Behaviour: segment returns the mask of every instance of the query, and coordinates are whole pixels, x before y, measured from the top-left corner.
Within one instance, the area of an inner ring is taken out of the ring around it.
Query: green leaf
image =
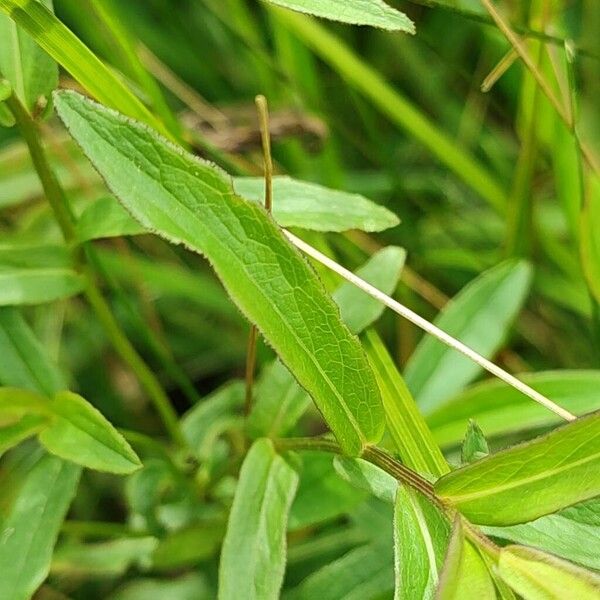
[[[394,214],[387,209],[372,202],[360,195],[334,190],[312,183],[295,180],[286,176],[275,176],[273,180],[273,218],[283,227],[297,227],[310,230],[326,232],[340,232],[356,229],[368,232],[381,231],[398,225],[400,221]],[[256,203],[264,204],[264,178],[236,177],[233,181],[235,192],[240,196]]]
[[[359,342],[340,321],[338,311],[313,272],[260,206],[243,201],[234,194],[229,180],[223,172],[170,145],[145,127],[71,92],[56,94],[56,106],[60,116],[123,204],[143,226],[156,232],[174,243],[183,244],[208,257],[231,297],[246,316],[254,323],[314,400],[345,451],[350,454],[359,454],[366,444],[377,442],[383,433],[384,418],[375,380]]]
[[[466,464],[474,462],[488,455],[489,453],[489,447],[486,439],[482,431],[474,420],[469,420],[468,428],[462,445],[461,454],[462,463]]]
[[[46,410],[46,398],[40,394],[27,390],[9,387],[2,387],[0,390],[0,420],[5,419],[18,418],[30,414],[43,414]]]
[[[244,404],[245,386],[241,381],[234,381],[225,385],[188,411],[181,420],[181,426],[182,432],[190,445],[195,451],[197,457],[201,460],[206,460],[212,450],[211,446],[214,442],[214,438],[211,434],[217,424],[231,422],[239,417],[237,416]]]
[[[298,384],[288,369],[280,361],[275,360],[264,368],[257,384],[253,406],[246,424],[249,434],[254,438],[262,436],[273,438],[282,437],[291,430],[312,402],[310,396]]]
[[[81,276],[71,269],[51,268],[21,269],[7,268],[0,264],[0,306],[23,305],[32,305],[50,302],[70,297],[77,294],[82,290],[83,284]]]
[[[18,310],[10,307],[0,308],[0,357],[0,383],[11,386],[37,391],[50,396],[67,387],[62,374],[56,366],[49,360],[47,352],[36,338]]]
[[[435,442],[430,431],[418,409],[412,396],[376,331],[370,330],[365,335],[364,343],[369,359],[377,378],[382,397],[388,428],[396,449],[405,464],[416,471],[436,477],[447,473],[449,469],[444,457]]]
[[[53,548],[61,526],[77,487],[80,469],[74,465],[62,461],[54,457],[44,455],[26,476],[2,522],[3,535],[0,540],[0,597],[4,600],[28,600],[45,579],[49,571]]]
[[[600,177],[596,176],[591,176],[589,180],[589,184],[587,192],[587,200],[581,214],[580,243],[580,250],[584,272],[590,289],[595,297],[596,301],[600,303],[600,236],[597,235],[600,230]]]
[[[295,469],[283,458],[276,453],[271,442],[262,438],[253,444],[243,463],[222,549],[219,571],[219,600],[242,598],[266,600],[278,598],[284,575],[286,555],[286,529],[288,514],[298,483],[298,475]]]
[[[100,101],[130,116],[151,125],[166,134],[161,124],[109,68],[76,36],[44,6],[36,0],[0,0],[0,10],[10,17],[23,30],[32,37],[35,42],[72,75],[89,93]]]
[[[153,569],[170,571],[195,565],[216,555],[223,540],[224,530],[224,525],[220,523],[214,524],[203,524],[190,526],[171,533],[161,540],[152,557]]]
[[[452,504],[474,523],[490,525],[508,525],[526,522],[590,498],[600,495],[600,413],[595,413],[568,424],[546,435],[489,456],[448,474],[436,482],[435,489],[438,495]]]
[[[97,200],[86,208],[80,216],[77,225],[77,232],[79,240],[83,242],[98,239],[134,235],[145,233],[145,229],[139,225],[119,203],[115,198],[109,196]]]
[[[150,556],[159,542],[155,537],[125,538],[106,542],[87,544],[69,541],[57,548],[52,559],[51,573],[68,577],[116,577],[124,574],[131,566],[136,565],[144,566],[150,564]]]
[[[353,333],[359,333],[376,321],[383,314],[384,305],[349,282],[344,282],[333,294],[333,298],[340,308],[342,319]],[[373,255],[366,264],[356,271],[357,275],[386,294],[392,295],[397,286],[407,253],[401,248],[389,246]]]
[[[444,447],[459,443],[471,417],[476,420],[490,438],[515,432],[526,432],[551,426],[562,422],[561,418],[526,397],[521,393],[503,382],[495,380],[488,380],[471,387],[428,416],[427,421],[437,442]],[[574,414],[581,415],[600,409],[600,397],[598,393],[600,386],[600,371],[570,371],[566,370],[524,374],[520,378],[533,388]]]
[[[110,596],[109,600],[213,600],[215,596],[213,591],[209,587],[204,576],[198,573],[192,572],[177,578],[171,576],[164,579],[149,578],[135,579],[125,584]]]
[[[509,546],[501,549],[498,567],[500,576],[508,583],[513,590],[526,600],[549,600],[571,598],[579,600],[596,600],[600,595],[600,577],[596,574],[534,549],[520,546]]]
[[[395,500],[394,525],[395,572],[396,579],[395,594],[396,600],[425,600],[433,598],[437,587],[450,535],[450,525],[446,518],[429,502],[409,488],[401,485],[398,488]]]
[[[263,0],[284,8],[319,17],[354,25],[366,25],[394,31],[401,31],[414,34],[414,24],[406,15],[392,8],[381,0]]]
[[[0,245],[0,305],[23,305],[44,303],[66,298],[81,292],[83,285],[82,277],[71,268],[71,260],[66,246],[46,245],[27,245],[10,243]]]
[[[47,97],[58,86],[58,68],[55,62],[37,46],[33,39],[5,15],[0,14],[0,73],[11,83],[13,91],[29,111],[33,110],[40,98]],[[53,8],[52,0],[35,0],[52,12]]]
[[[323,567],[306,578],[291,597],[298,600],[320,599],[318,600],[374,600],[387,597],[392,592],[394,584],[391,551],[387,548],[382,548],[378,546],[366,545],[352,550],[339,559]]]
[[[366,491],[378,498],[389,503],[394,503],[398,486],[398,481],[392,476],[378,467],[365,460],[336,456],[333,461],[334,468],[341,477],[356,487]]]
[[[531,280],[531,269],[526,262],[507,261],[485,272],[464,288],[441,312],[434,322],[440,328],[486,357],[491,358],[504,341],[511,325],[520,310],[527,295]],[[425,336],[406,365],[405,374],[406,383],[414,395],[421,409],[427,414],[438,408],[479,374],[481,368],[470,360],[430,336]]]
[[[537,548],[589,568],[600,570],[600,500],[594,499],[563,510],[558,513],[545,516],[528,523],[506,527],[482,527],[483,532],[490,536]]]
[[[289,523],[289,529],[294,531],[326,522],[347,514],[364,501],[366,494],[341,478],[333,467],[333,456],[328,453],[307,451],[302,453],[300,457],[303,465],[300,476],[300,484],[290,512]]]
[[[8,450],[43,430],[47,424],[48,419],[41,415],[25,415],[15,422],[8,425],[1,425],[0,432],[0,457]]]
[[[87,402],[82,397],[70,392],[61,392],[49,403],[49,408],[52,413],[52,422],[39,436],[39,440],[48,451],[62,458],[92,469],[120,474],[132,473],[141,467],[141,461],[125,440],[97,409]]]
[[[305,412],[311,401],[310,397],[298,384],[291,373],[277,360],[264,369],[256,389],[256,394],[251,412],[247,422],[248,431],[254,437],[264,436],[274,438],[283,436],[294,426]],[[344,283],[333,293],[333,299],[339,306],[342,319],[353,333],[358,333],[377,319],[383,311],[383,305],[350,284]],[[374,255],[356,274],[385,292],[391,294],[397,285],[405,257],[405,250],[394,247],[389,247]]]
[[[495,600],[496,596],[493,581],[485,563],[473,545],[465,539],[460,518],[456,517],[436,595],[436,600],[470,600],[474,598],[481,600]]]

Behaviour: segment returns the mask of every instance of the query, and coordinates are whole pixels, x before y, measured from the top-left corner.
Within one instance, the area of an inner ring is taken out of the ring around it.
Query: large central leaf
[[[383,431],[384,417],[375,379],[359,342],[340,321],[339,311],[312,270],[285,238],[263,208],[236,196],[230,180],[222,171],[183,152],[144,126],[70,91],[56,95],[56,109],[71,132],[120,201],[143,226],[174,243],[183,244],[207,257],[238,307],[260,330],[298,380],[311,395],[346,452],[358,455],[366,443],[378,441]]]

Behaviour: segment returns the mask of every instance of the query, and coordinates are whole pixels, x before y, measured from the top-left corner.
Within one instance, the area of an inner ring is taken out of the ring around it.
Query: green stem
[[[71,246],[74,261],[84,277],[84,293],[89,303],[95,312],[111,343],[121,358],[127,363],[138,378],[157,410],[167,430],[175,442],[185,445],[185,440],[179,428],[177,415],[160,383],[152,371],[137,352],[122,330],[96,284],[91,266],[85,263],[82,254],[77,246],[77,235],[73,218],[64,192],[50,166],[41,143],[37,125],[17,97],[13,94],[5,101],[13,114],[29,150],[33,164],[39,177],[46,196],[67,244]]]

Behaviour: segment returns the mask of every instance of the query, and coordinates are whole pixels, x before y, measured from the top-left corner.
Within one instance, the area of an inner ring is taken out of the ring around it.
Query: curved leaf
[[[39,436],[39,440],[48,451],[60,457],[92,469],[121,474],[127,474],[138,470],[141,466],[140,460],[125,440],[99,411],[81,397],[71,392],[61,392],[47,405],[53,416],[51,423]]]
[[[487,358],[491,358],[505,339],[512,322],[520,310],[528,292],[531,279],[531,269],[526,262],[507,261],[485,272],[464,288],[441,312],[434,322],[437,326]],[[405,374],[406,382],[424,413],[428,413],[444,404],[451,397],[458,392],[480,372],[482,368],[430,336],[425,336],[406,365]]]
[[[590,498],[600,495],[600,413],[594,413],[555,430],[547,435],[494,454],[448,474],[437,481],[435,485],[436,493],[455,507],[474,523],[494,525],[508,525],[526,522]]]
[[[71,269],[51,268],[17,269],[3,268],[0,264],[0,306],[29,305],[41,304],[70,297],[77,294],[82,290],[83,284],[81,276]]]
[[[177,244],[183,244],[208,258],[232,298],[245,315],[253,322],[315,401],[344,450],[350,454],[359,454],[367,443],[378,441],[383,433],[384,419],[375,379],[359,342],[340,321],[339,312],[314,273],[260,206],[246,202],[234,194],[230,179],[220,170],[176,148],[144,126],[71,92],[56,95],[57,112],[122,203],[142,225]]]

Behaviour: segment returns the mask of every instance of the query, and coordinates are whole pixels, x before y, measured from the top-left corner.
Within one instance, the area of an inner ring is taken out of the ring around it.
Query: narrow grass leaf
[[[49,268],[16,269],[0,265],[0,306],[33,305],[46,303],[71,297],[77,294],[82,290],[83,284],[81,276],[71,269]]]
[[[43,456],[26,476],[21,486],[15,495],[7,513],[2,522],[3,535],[0,539],[0,597],[4,600],[28,600],[47,577],[49,571],[53,549],[61,526],[77,487],[80,471],[79,467],[50,456]]]
[[[519,312],[528,293],[531,280],[531,269],[526,262],[508,261],[485,272],[463,289],[441,312],[434,324],[487,358],[491,358],[505,340],[511,325]],[[438,408],[467,384],[480,372],[481,368],[469,359],[457,353],[432,337],[426,336],[420,343],[407,364],[405,371],[406,383],[416,398],[420,408],[427,414]]]
[[[400,221],[394,214],[387,209],[372,202],[360,195],[331,189],[312,183],[295,180],[286,176],[275,176],[273,180],[273,217],[283,227],[297,227],[310,230],[326,232],[341,232],[355,229],[370,232],[381,231],[398,225]],[[237,194],[256,203],[264,204],[264,178],[238,177],[234,179],[234,188]]]
[[[589,288],[592,292],[597,302],[600,302],[600,237],[598,233],[600,230],[600,176],[590,176],[586,204],[581,214],[580,243],[580,248],[582,263]]]
[[[120,474],[132,473],[141,467],[141,461],[125,440],[100,412],[80,396],[70,392],[61,392],[47,405],[52,414],[51,424],[39,435],[39,440],[48,451],[60,457],[86,467],[97,470]]]
[[[555,430],[546,435],[489,456],[448,474],[436,482],[435,489],[439,496],[453,505],[472,522],[487,525],[509,525],[526,522],[596,496],[600,494],[600,413],[594,413]]]
[[[0,362],[0,383],[14,387],[24,388],[42,393],[49,396],[67,387],[64,377],[56,365],[49,360],[47,351],[36,338],[18,309],[10,307],[0,308],[0,354],[2,358]]]
[[[142,225],[177,244],[183,244],[208,258],[237,306],[254,323],[314,400],[345,451],[350,454],[359,454],[365,445],[379,440],[383,432],[384,418],[375,380],[359,342],[341,322],[338,311],[312,270],[286,240],[279,229],[260,206],[246,202],[234,194],[231,182],[224,173],[171,145],[143,126],[71,92],[56,94],[56,107],[62,119],[122,203]]]
[[[508,546],[501,550],[498,566],[499,574],[519,596],[527,600],[550,600],[562,598],[573,598],[579,600],[596,600],[600,595],[600,578],[597,574],[585,570],[552,556],[534,549],[521,546]]]
[[[263,438],[255,442],[244,460],[230,515],[222,550],[219,571],[219,600],[241,598],[266,600],[278,598],[283,580],[286,558],[286,529],[289,511],[298,483],[298,475],[294,467],[276,453],[271,442]]]
[[[401,485],[397,490],[395,501],[394,521],[395,575],[395,600],[429,600],[434,597],[447,548],[450,535],[450,523],[431,503],[411,489]]]
[[[494,175],[490,172],[425,115],[416,105],[402,95],[373,68],[365,62],[350,47],[320,24],[302,15],[275,9],[277,21],[294,33],[305,44],[336,71],[347,84],[364,96],[381,112],[394,123],[422,144],[446,166],[492,206],[500,212],[506,211],[506,196]]]
[[[48,97],[58,84],[58,67],[52,58],[42,51],[32,38],[6,15],[0,13],[0,73],[11,83],[13,91],[27,109],[32,111],[40,99]],[[53,0],[35,0],[51,11],[53,10]]]
[[[438,444],[442,446],[457,445],[462,439],[470,418],[474,419],[490,438],[520,432],[529,432],[562,423],[561,418],[534,402],[503,382],[495,380],[488,380],[470,387],[427,416],[427,421]],[[523,374],[520,378],[534,389],[576,415],[582,415],[600,409],[600,397],[597,392],[600,387],[600,371],[574,371],[565,370]]]
[[[63,67],[91,94],[100,101],[131,117],[138,119],[166,133],[161,124],[123,83],[98,57],[45,6],[36,0],[0,0],[0,10],[6,14],[58,63]]]
[[[600,571],[600,500],[593,499],[586,502],[565,509],[555,514],[545,516],[528,523],[505,527],[487,527],[481,528],[486,535],[533,547],[586,567]]]
[[[333,294],[333,298],[340,308],[342,319],[353,333],[359,333],[375,322],[381,315],[385,309],[384,305],[349,282],[344,282]],[[406,257],[406,252],[401,248],[389,246],[373,255],[364,265],[354,273],[386,294],[392,295],[397,286]]]
[[[464,536],[460,518],[457,516],[453,529],[446,555],[437,591],[435,596],[436,600],[469,600],[476,598],[483,600],[495,600],[496,594],[492,578],[485,563],[475,548]]]
[[[397,451],[405,464],[416,471],[438,477],[448,472],[449,468],[429,429],[420,413],[412,396],[383,343],[375,331],[369,329],[364,338],[364,345],[380,388],[388,429]]]

